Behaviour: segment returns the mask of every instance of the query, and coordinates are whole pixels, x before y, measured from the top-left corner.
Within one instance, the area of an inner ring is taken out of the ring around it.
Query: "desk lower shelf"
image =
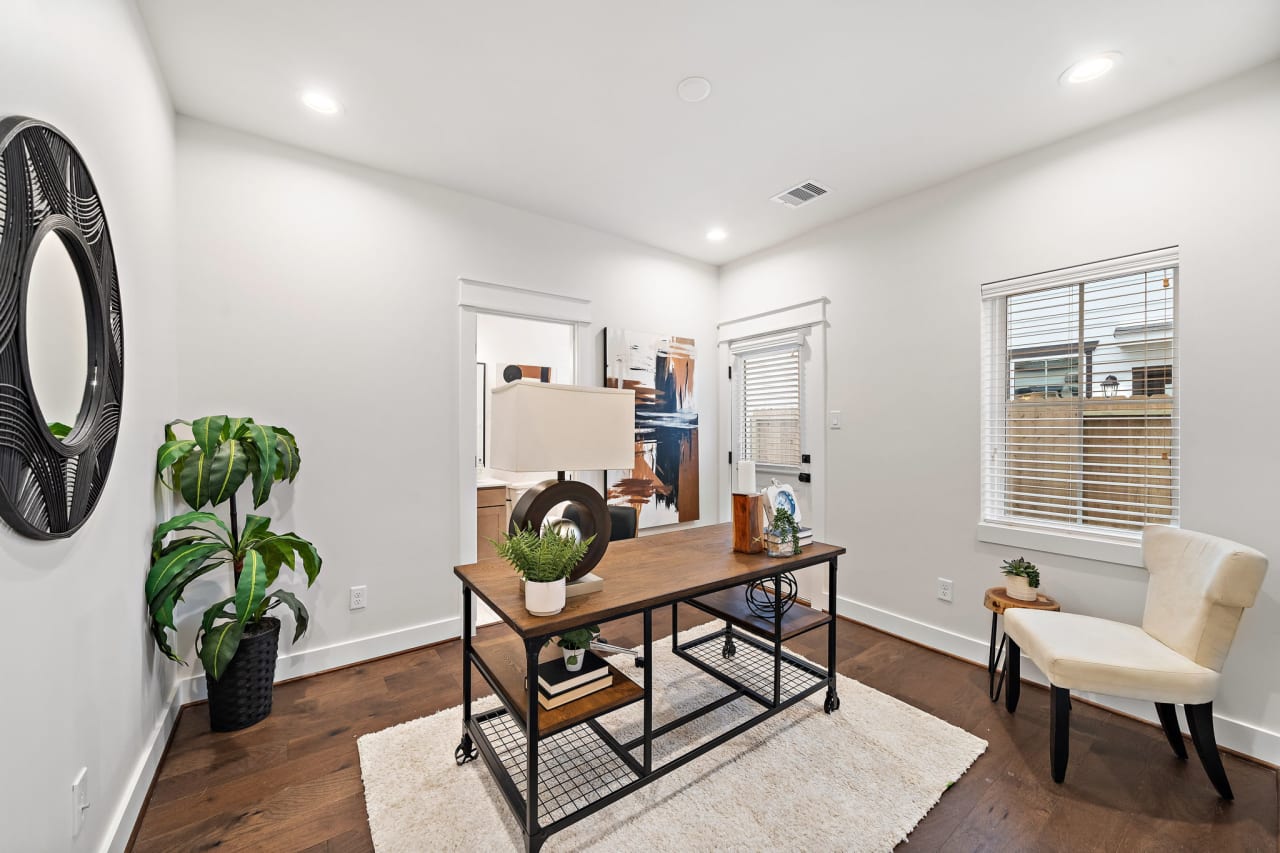
[[[528,717],[528,697],[525,675],[526,660],[522,642],[512,635],[476,639],[472,645],[472,654],[478,667],[523,727]],[[552,709],[539,706],[538,717],[539,737],[545,737],[640,700],[644,696],[643,688],[610,664],[609,669],[613,679],[613,686]]]
[[[746,602],[744,586],[738,586],[690,599],[688,603],[733,625],[771,640],[775,638],[775,625],[772,619],[759,616],[752,612]],[[831,622],[830,614],[796,603],[783,615],[781,636],[776,638],[785,641]]]

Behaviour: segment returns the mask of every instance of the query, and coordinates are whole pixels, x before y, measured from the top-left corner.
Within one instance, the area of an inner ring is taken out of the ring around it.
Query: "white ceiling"
[[[719,265],[869,206],[1112,119],[1280,56],[1280,0],[558,0],[138,0],[178,112],[593,227]],[[1072,61],[1104,49],[1124,52],[1123,65],[1101,81],[1068,89],[1057,77]],[[785,209],[769,197],[807,179],[829,185],[833,193],[801,209]],[[326,119],[301,107],[298,94],[306,87],[324,88],[345,104],[344,114]],[[690,74],[710,78],[711,98],[693,105],[677,99],[676,84]],[[730,238],[719,244],[704,239],[713,224],[727,228]]]

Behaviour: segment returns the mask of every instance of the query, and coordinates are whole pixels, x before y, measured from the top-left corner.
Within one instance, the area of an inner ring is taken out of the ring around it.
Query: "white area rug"
[[[986,748],[984,740],[851,679],[838,676],[841,709],[829,716],[822,712],[822,691],[644,788],[550,837],[543,851],[671,851],[677,853],[710,850],[827,851],[887,851],[899,844]],[[358,743],[371,834],[377,853],[523,850],[523,834],[482,758],[458,768],[453,758],[462,727],[461,706],[361,737]],[[730,691],[726,686],[674,655],[665,641],[655,644],[655,727]],[[741,698],[654,742],[654,764],[712,737],[761,710],[758,704]],[[640,734],[642,704],[637,703],[599,719],[621,742]],[[709,632],[713,625],[682,633],[681,641]],[[474,704],[472,711],[496,706],[493,697]],[[619,668],[639,679],[642,672],[624,663]]]

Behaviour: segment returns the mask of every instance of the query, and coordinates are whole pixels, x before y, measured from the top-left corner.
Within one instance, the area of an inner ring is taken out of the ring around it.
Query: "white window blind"
[[[737,387],[738,458],[766,466],[799,467],[801,460],[801,380],[800,351],[802,339],[798,333],[791,332],[734,343],[731,350],[735,357],[735,376]]]
[[[1176,340],[1177,251],[1161,251],[984,286],[983,521],[997,524],[1136,537],[1145,523],[1177,524],[1179,500],[1179,423],[1177,385],[1180,377]]]

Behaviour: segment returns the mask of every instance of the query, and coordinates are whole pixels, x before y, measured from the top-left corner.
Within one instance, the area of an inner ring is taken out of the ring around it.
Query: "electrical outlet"
[[[77,774],[72,783],[73,815],[73,837],[78,836],[84,825],[87,810],[89,806],[89,795],[87,771],[87,767],[82,767]]]
[[[366,606],[367,586],[362,585],[358,586],[354,586],[350,588],[350,598],[349,609],[353,611],[360,609],[364,609]]]
[[[949,602],[953,602],[953,582],[949,579],[939,577],[937,580],[937,598],[944,601]]]

